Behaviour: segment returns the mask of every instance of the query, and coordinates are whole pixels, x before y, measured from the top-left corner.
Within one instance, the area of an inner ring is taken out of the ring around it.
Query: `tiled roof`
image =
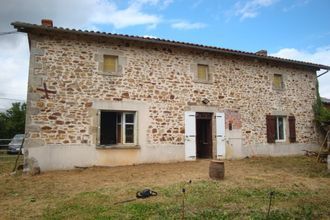
[[[35,30],[42,30],[46,31],[62,33],[68,33],[88,35],[104,37],[118,39],[138,41],[168,45],[197,49],[207,51],[211,51],[220,53],[229,54],[247,57],[256,58],[263,60],[267,60],[296,65],[316,69],[325,69],[330,70],[330,66],[319,64],[288,59],[281,58],[249,52],[242,51],[211,46],[209,46],[184,42],[169,40],[158,38],[143,37],[139,36],[119,34],[109,33],[96,31],[80,30],[66,28],[60,27],[49,27],[41,25],[27,23],[21,22],[13,22],[12,24],[18,31],[23,32],[29,33]]]

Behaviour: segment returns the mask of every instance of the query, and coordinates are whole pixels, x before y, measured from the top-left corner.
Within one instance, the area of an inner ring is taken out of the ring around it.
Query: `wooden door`
[[[185,112],[185,160],[194,160],[196,157],[196,125],[195,112]]]
[[[216,113],[216,131],[217,153],[217,159],[221,159],[225,158],[225,137],[225,117],[224,113]]]
[[[210,119],[196,119],[196,141],[197,157],[200,158],[212,158],[212,136],[211,125],[212,120]]]

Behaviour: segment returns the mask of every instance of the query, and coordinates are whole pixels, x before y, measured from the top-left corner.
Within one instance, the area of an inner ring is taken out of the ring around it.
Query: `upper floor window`
[[[215,71],[214,67],[210,61],[202,59],[197,59],[192,63],[190,68],[193,77],[193,81],[197,83],[211,84],[213,81],[213,75]]]
[[[274,74],[273,79],[273,88],[276,89],[282,89],[284,88],[283,83],[283,76],[280,74]]]
[[[208,81],[209,77],[209,66],[207,65],[202,64],[198,64],[197,67],[197,76],[198,80],[207,81]]]
[[[118,76],[123,76],[124,71],[127,61],[127,59],[122,51],[120,51],[109,49],[99,49],[98,53],[96,57],[96,61],[98,62],[98,73],[103,75]]]
[[[118,56],[108,55],[104,55],[103,58],[103,72],[117,72],[118,70]]]

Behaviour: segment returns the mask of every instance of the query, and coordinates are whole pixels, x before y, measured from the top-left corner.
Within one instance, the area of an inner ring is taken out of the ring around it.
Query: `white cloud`
[[[175,1],[173,0],[135,0],[131,1],[139,4],[150,4],[156,6],[161,10],[165,9],[171,4]]]
[[[260,9],[263,8],[268,7],[274,4],[278,0],[249,0],[244,2],[240,1],[236,2],[234,6],[233,13],[236,16],[240,17],[240,20],[243,20],[247,18],[252,18],[256,17],[259,13]]]
[[[27,1],[15,0],[0,0],[0,32],[12,30],[10,23],[14,21],[21,21],[39,24],[41,19],[48,18],[53,20],[55,26],[60,26],[81,29],[89,29],[96,30],[98,25],[103,24],[113,25],[116,28],[123,28],[136,25],[143,25],[147,27],[155,27],[162,21],[159,15],[144,12],[144,6],[159,7],[167,7],[172,1],[144,0],[131,1],[126,8],[119,8],[113,1],[101,0],[86,0],[82,1],[78,0],[58,0],[54,1],[50,0],[31,0]],[[18,34],[4,35],[0,36],[0,97],[6,97],[16,99],[26,99],[27,83],[29,55],[28,41],[24,34],[20,33]],[[0,99],[0,108],[8,107],[8,100]]]
[[[196,0],[198,1],[194,1],[194,2],[191,6],[192,9],[194,9],[198,7],[199,7],[199,5],[203,3],[203,0]]]
[[[131,4],[140,5],[146,4],[155,5],[153,6],[157,5],[162,6],[160,7],[166,6],[166,7],[172,3],[173,3],[173,0],[130,0]]]
[[[154,39],[158,38],[158,37],[151,35],[145,35],[142,37],[147,38],[154,38]]]
[[[57,0],[56,1],[50,0],[0,0],[0,32],[13,30],[10,23],[14,21],[20,21],[39,24],[42,18],[47,18],[52,19],[55,26],[82,29],[97,30],[100,25],[110,25],[117,29],[140,25],[149,28],[154,28],[164,21],[159,11],[163,10],[171,5],[174,0],[133,0],[129,1],[126,7],[116,5],[117,0]],[[7,97],[17,99],[25,99],[26,95],[29,55],[28,43],[24,34],[14,34],[10,35],[0,36],[0,97]],[[151,12],[147,12],[146,8],[155,9]],[[0,99],[0,109],[3,102]]]
[[[283,12],[288,12],[296,8],[301,7],[306,5],[311,1],[309,0],[297,0],[292,4],[290,5],[285,7],[281,10],[283,10]]]
[[[0,29],[2,30],[10,28],[9,23],[15,20],[20,20],[33,23],[39,23],[42,18],[48,18],[53,19],[55,25],[73,28],[87,28],[94,27],[100,24],[108,24],[112,25],[116,28],[123,28],[136,25],[156,26],[161,20],[160,16],[153,13],[147,13],[142,9],[146,6],[162,7],[166,4],[167,6],[172,2],[155,0],[139,0],[131,1],[126,8],[118,8],[114,1],[100,0],[86,0],[82,1],[78,0],[59,0],[55,1],[49,0],[31,0],[27,1],[13,0],[10,1],[0,0]]]
[[[171,27],[175,29],[188,30],[197,29],[201,29],[206,27],[206,24],[199,22],[192,23],[185,21],[176,21],[171,24]]]
[[[10,101],[2,98],[8,98],[22,100],[26,100],[27,84],[27,78],[29,57],[28,42],[25,34],[21,33],[1,36],[0,43],[0,63],[1,61],[0,70],[0,108],[6,108],[10,107]]]
[[[162,5],[162,9],[164,9],[168,7],[168,6],[174,2],[174,0],[164,0]]]
[[[270,55],[273,56],[290,59],[298,60],[315,63],[322,64],[329,66],[330,66],[330,44],[329,46],[321,47],[316,49],[315,51],[311,52],[300,50],[293,48],[284,48]],[[330,98],[330,72],[319,78],[320,91],[320,95],[326,97]],[[325,71],[320,71],[318,74],[319,74]]]
[[[117,28],[123,28],[131,26],[141,25],[145,25],[154,27],[158,25],[161,20],[160,16],[156,15],[148,14],[141,11],[142,3],[135,3],[131,5],[125,9],[121,10],[117,9],[115,5],[112,5],[108,3],[104,3],[106,4],[98,6],[99,9],[95,15],[91,16],[89,22],[93,24],[110,24]]]

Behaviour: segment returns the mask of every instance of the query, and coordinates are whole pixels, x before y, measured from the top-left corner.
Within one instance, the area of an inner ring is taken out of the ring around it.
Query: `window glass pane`
[[[106,72],[115,72],[117,67],[117,63],[118,57],[116,56],[104,55],[104,66],[103,71]]]
[[[125,143],[134,143],[134,125],[126,125],[125,128]]]
[[[117,135],[116,128],[116,112],[101,111],[100,126],[100,144],[105,145],[116,144],[117,142],[117,138],[116,133]]]
[[[132,113],[126,113],[125,116],[125,123],[134,123],[134,114]]]
[[[279,89],[282,88],[282,75],[276,74],[274,74],[273,83],[274,87]]]
[[[198,64],[198,79],[203,80],[207,80],[208,70],[208,65],[204,65]]]
[[[284,140],[284,122],[283,117],[278,117],[278,132],[279,130],[278,139],[280,140]]]

